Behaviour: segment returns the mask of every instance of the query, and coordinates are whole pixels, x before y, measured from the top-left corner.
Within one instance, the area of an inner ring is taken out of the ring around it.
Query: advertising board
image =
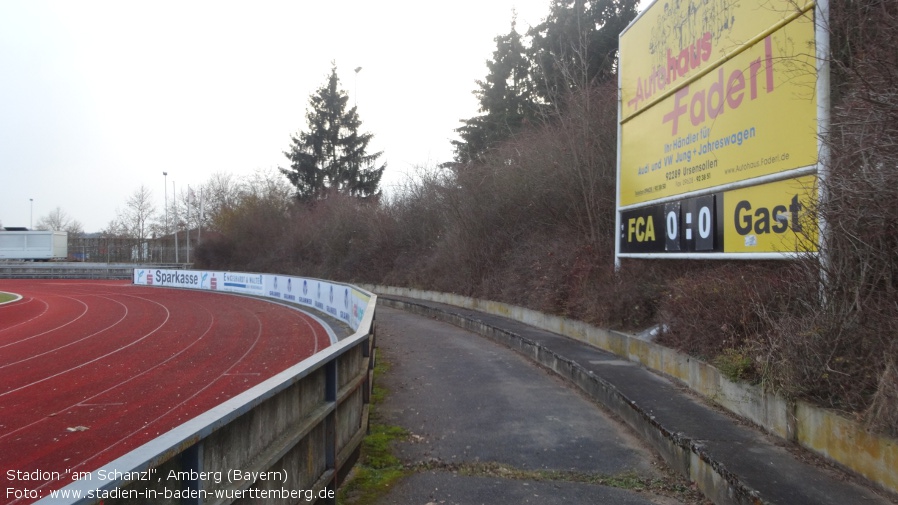
[[[814,165],[817,157],[814,49],[814,21],[806,17],[799,17],[696,80],[682,86],[676,92],[622,124],[620,186],[620,206],[644,203],[665,197],[728,184],[747,179]]]
[[[296,304],[322,312],[349,325],[353,330],[357,330],[369,301],[370,295],[352,286],[316,279],[279,275],[255,273],[142,268],[134,270],[133,284],[229,292],[253,296],[258,296]]]
[[[780,210],[780,202],[761,203],[762,197],[748,188],[761,184],[774,200],[784,191],[791,191],[804,210],[816,208],[816,194],[792,187],[816,188],[820,107],[818,103],[818,54],[814,2],[798,4],[788,0],[766,0],[762,2],[730,2],[715,0],[686,0],[682,2],[658,1],[649,6],[620,36],[620,86],[618,164],[618,255],[668,255],[675,253],[691,257],[706,253],[784,253],[817,250],[806,241],[818,234],[805,229],[798,233],[782,230],[782,220],[793,214],[778,212],[769,232],[764,226],[743,235],[744,227],[736,227],[734,202],[749,200]]]
[[[734,2],[730,0],[686,0],[674,2],[658,0],[652,4],[620,35],[620,52],[622,121],[646,108],[687,81],[716,66],[766,33],[811,9],[813,2],[780,0]]]
[[[817,197],[816,176],[801,177],[626,210],[621,213],[620,248],[621,253],[656,253],[660,255],[674,253],[740,253],[815,252],[817,247],[816,205]]]

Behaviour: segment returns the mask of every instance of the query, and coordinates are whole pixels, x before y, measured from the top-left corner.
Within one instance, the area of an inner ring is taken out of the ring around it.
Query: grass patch
[[[757,383],[758,379],[752,359],[748,352],[742,348],[738,349],[728,348],[712,360],[712,364],[726,377],[735,382],[742,382]]]
[[[368,505],[374,502],[385,493],[398,481],[412,472],[393,454],[393,443],[407,438],[410,434],[403,428],[382,423],[376,411],[376,406],[384,401],[389,391],[379,384],[379,380],[390,367],[382,352],[378,352],[374,372],[374,387],[372,393],[369,433],[362,442],[361,455],[346,483],[339,490],[338,502],[354,505]]]
[[[672,475],[665,478],[650,478],[641,476],[634,472],[627,472],[611,475],[572,471],[552,470],[523,470],[504,464],[492,462],[473,462],[460,464],[440,463],[426,463],[416,466],[414,471],[429,471],[440,470],[466,476],[483,477],[544,482],[561,482],[591,484],[638,492],[646,492],[675,497],[689,503],[704,501],[704,497],[683,480]]]
[[[4,292],[0,292],[0,303],[8,302],[17,298],[17,295],[16,295],[9,293]]]
[[[392,443],[407,437],[408,433],[400,427],[371,423],[370,432],[363,442],[360,458],[353,470],[351,478],[341,487],[338,503],[346,503],[354,505],[368,505],[374,502],[385,493],[398,481],[411,473],[392,453]]]
[[[382,403],[390,392],[380,384],[380,380],[390,367],[382,352],[377,352],[378,361],[375,366],[375,385],[372,396],[369,433],[362,443],[361,455],[347,480],[338,490],[337,503],[351,505],[371,505],[381,498],[401,479],[417,473],[437,471],[469,476],[517,480],[580,483],[597,485],[670,497],[688,505],[709,503],[694,486],[668,470],[666,476],[655,478],[643,477],[632,471],[609,475],[581,472],[553,470],[523,470],[504,464],[492,462],[448,463],[437,461],[405,464],[393,453],[394,443],[409,439],[410,433],[404,428],[383,423],[377,412],[377,405]]]

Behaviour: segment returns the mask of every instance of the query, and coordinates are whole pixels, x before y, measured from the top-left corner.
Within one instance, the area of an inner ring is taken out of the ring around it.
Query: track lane
[[[40,314],[28,320],[13,326],[4,326],[0,328],[1,348],[6,349],[35,339],[76,322],[87,313],[88,307],[80,301],[70,297],[51,297],[47,299],[40,299],[28,298],[48,308]],[[17,307],[15,303],[8,305],[3,307],[14,311]],[[0,316],[5,316],[5,313],[0,313]],[[61,325],[58,321],[64,321]]]
[[[0,372],[0,468],[49,471],[89,471],[276,374],[330,344],[327,332],[315,321],[300,312],[263,301],[227,295],[103,283],[102,290],[82,281],[77,285],[56,281],[53,286],[28,285],[34,304],[56,290],[90,304],[102,299],[127,307],[126,319],[86,340],[68,331],[55,331],[29,341],[41,356],[12,364]],[[36,333],[45,332],[52,326],[32,308],[16,318],[5,319],[0,311],[0,338],[12,325],[37,328]],[[36,369],[45,373],[24,387],[3,372],[26,366],[33,380]],[[64,481],[33,483],[45,491],[65,485]],[[0,290],[22,292],[6,282],[0,280]],[[78,317],[73,310],[52,313]],[[81,324],[64,327],[81,330]],[[54,340],[70,343],[65,348]],[[65,322],[55,321],[56,330]],[[84,431],[67,431],[84,426]]]
[[[80,300],[76,300],[84,305],[86,310],[73,323],[82,323],[78,326],[62,325],[54,329],[45,331],[30,337],[26,337],[7,345],[3,352],[3,357],[0,361],[0,374],[5,369],[13,368],[27,361],[38,359],[51,359],[62,352],[70,352],[68,348],[112,329],[123,321],[128,315],[127,307],[120,303],[109,299],[105,299],[112,303],[107,307],[95,305],[91,311],[86,303]],[[82,336],[87,331],[102,325],[106,326]],[[43,338],[43,342],[33,342],[39,337]],[[121,307],[115,307],[115,302]],[[53,334],[59,332],[58,336]]]
[[[6,346],[5,342],[13,339],[13,337],[9,337],[11,331],[17,327],[35,320],[39,318],[49,309],[49,305],[43,301],[30,297],[14,303],[9,303],[0,305],[0,321],[5,321],[4,328],[0,329],[0,349]]]
[[[4,374],[10,377],[8,389],[0,388],[0,400],[9,395],[21,392],[40,384],[53,381],[44,388],[69,387],[74,383],[83,388],[94,372],[82,369],[106,360],[123,358],[119,354],[155,334],[171,318],[167,309],[163,322],[148,332],[141,330],[123,337],[118,334],[114,334],[108,331],[119,324],[108,326],[83,337],[73,339],[70,335],[78,335],[74,333],[61,334],[58,338],[64,339],[67,343],[48,353],[39,354],[43,359],[37,364],[28,363],[30,359],[25,359],[9,364]],[[101,335],[105,337],[105,341],[93,342],[70,350],[64,348],[70,346],[72,339],[76,343]],[[115,369],[120,369],[127,361],[122,360],[106,366]],[[72,333],[84,328],[73,328]],[[104,371],[105,375],[109,376],[109,371]],[[123,317],[118,322],[123,322]]]

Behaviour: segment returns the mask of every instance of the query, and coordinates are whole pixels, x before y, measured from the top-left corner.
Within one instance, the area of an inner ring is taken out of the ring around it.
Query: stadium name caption
[[[287,484],[288,474],[286,470],[274,471],[246,471],[234,469],[226,471],[181,471],[171,470],[160,475],[155,467],[144,471],[126,471],[101,469],[91,472],[72,471],[68,469],[63,472],[36,470],[30,471],[8,470],[5,475],[10,482],[22,481],[37,482],[57,481],[67,479],[74,481],[92,480],[101,481],[154,481],[159,482],[172,480],[185,481],[210,481],[220,485],[225,479],[228,483],[269,481]]]
[[[228,483],[269,481],[286,483],[288,478],[287,470],[275,471],[245,471],[233,469],[228,471],[199,471],[193,470],[181,471],[171,470],[163,475],[166,481],[174,480],[181,481],[207,481],[220,484],[226,480]],[[82,479],[113,480],[131,481],[136,480],[150,481],[154,478],[156,469],[151,469],[143,472],[97,471],[95,475],[90,473],[82,475]],[[155,477],[156,482],[161,482],[163,477]]]

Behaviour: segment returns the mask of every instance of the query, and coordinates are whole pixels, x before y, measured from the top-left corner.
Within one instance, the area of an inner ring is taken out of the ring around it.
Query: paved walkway
[[[568,476],[648,480],[665,478],[664,463],[623,424],[613,419],[578,390],[508,348],[457,327],[414,314],[381,306],[377,311],[379,359],[387,359],[390,369],[379,381],[389,391],[386,401],[376,407],[383,423],[402,426],[411,433],[410,439],[397,445],[398,457],[407,465],[425,467],[397,485],[379,504],[515,504],[534,503],[549,505],[564,503],[645,505],[682,503],[676,499],[607,486],[572,481]],[[556,476],[550,480],[535,479],[552,473]]]
[[[414,436],[398,446],[400,457],[407,463],[434,462],[433,471],[417,473],[397,486],[380,504],[557,503],[677,503],[669,497],[651,496],[602,486],[496,477],[491,473],[483,477],[462,477],[457,468],[493,461],[521,471],[554,470],[610,475],[634,474],[645,478],[658,477],[660,464],[645,446],[588,400],[523,356],[490,340],[432,319],[385,307],[396,304],[430,315],[473,321],[475,326],[499,328],[508,334],[587,371],[588,375],[633,403],[629,407],[643,413],[650,422],[635,426],[640,438],[654,445],[691,443],[700,449],[701,458],[725,476],[713,498],[714,503],[827,504],[884,504],[892,502],[830,468],[808,463],[792,446],[749,427],[697,400],[678,386],[644,368],[577,341],[496,316],[431,302],[381,296],[378,311],[378,346],[382,348],[393,366],[382,382],[392,391],[380,411],[390,423],[406,427]]]

